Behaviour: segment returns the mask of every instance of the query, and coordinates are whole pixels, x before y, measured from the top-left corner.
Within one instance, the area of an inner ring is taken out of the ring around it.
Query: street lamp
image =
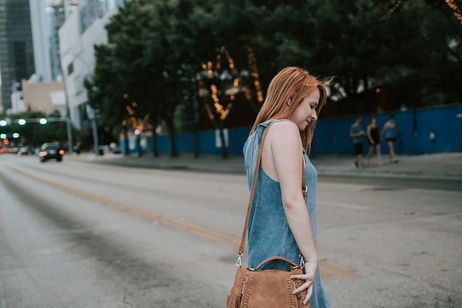
[[[13,138],[19,138],[20,134],[19,136],[19,133],[13,133]]]
[[[0,134],[0,139],[4,139],[8,137],[7,136],[6,134]]]
[[[7,125],[7,121],[5,120],[1,120],[0,122],[0,126],[4,127],[5,126]]]
[[[19,119],[18,122],[19,125],[25,125],[26,124],[26,120],[24,119]]]
[[[47,119],[43,118],[40,118],[39,122],[42,126],[43,125],[47,124]]]

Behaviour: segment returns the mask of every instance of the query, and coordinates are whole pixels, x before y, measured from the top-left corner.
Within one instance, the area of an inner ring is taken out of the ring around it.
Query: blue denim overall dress
[[[284,212],[279,182],[270,178],[260,166],[249,221],[247,237],[248,243],[248,266],[254,268],[261,262],[268,258],[275,256],[281,256],[291,260],[297,264],[300,263],[299,250],[293,235],[290,229]],[[251,189],[255,167],[258,156],[259,146],[264,129],[272,122],[279,121],[291,121],[287,119],[272,119],[259,124],[255,132],[245,142],[243,150],[249,189]],[[310,161],[306,152],[302,149],[305,162],[306,184],[308,188],[307,195],[307,205],[315,243],[317,240],[316,209],[315,205],[317,185],[317,171]],[[311,308],[326,308],[331,307],[330,303],[325,292],[318,267],[316,274],[313,293],[310,299]],[[288,270],[290,266],[287,262],[276,260],[266,264],[262,269],[279,269]]]

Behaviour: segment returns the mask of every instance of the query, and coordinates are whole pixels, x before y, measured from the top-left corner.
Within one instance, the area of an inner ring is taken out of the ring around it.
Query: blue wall
[[[429,153],[462,151],[462,105],[449,107],[424,109],[413,112],[404,112],[395,114],[395,117],[399,134],[396,144],[396,152],[410,154],[419,153]],[[352,153],[352,143],[349,137],[349,129],[356,118],[352,117],[351,118],[322,120],[317,124],[313,149],[317,154],[348,153]],[[383,128],[383,124],[387,121],[389,115],[377,115],[377,120],[380,128]],[[362,126],[366,131],[370,116],[362,116]],[[382,141],[382,152],[389,152],[386,143]],[[432,131],[437,135],[435,139],[429,138]],[[366,137],[363,142],[367,143]]]
[[[399,134],[396,144],[396,152],[408,154],[462,151],[462,105],[457,106],[425,109],[414,112],[405,112],[394,114]],[[335,153],[350,154],[354,151],[349,132],[355,117],[343,118],[320,120],[317,124],[313,146],[313,151],[317,154],[331,154]],[[230,155],[241,155],[243,146],[251,127],[244,128],[229,129],[228,139]],[[215,147],[215,130],[198,132],[198,139],[200,154],[220,154],[220,148]],[[177,134],[177,146],[180,153],[193,153],[192,133]],[[168,136],[158,136],[159,152],[164,153],[170,153],[170,142]],[[381,129],[390,115],[377,115],[377,121]],[[362,116],[362,125],[365,131],[371,116]],[[138,142],[131,140],[130,153],[137,152]],[[152,152],[153,147],[152,138],[147,138],[147,149]],[[388,152],[387,145],[382,141],[382,149],[384,153]],[[436,138],[432,140],[430,136],[431,130],[436,134]],[[123,149],[123,140],[121,140],[121,149]],[[364,143],[367,144],[366,137]]]

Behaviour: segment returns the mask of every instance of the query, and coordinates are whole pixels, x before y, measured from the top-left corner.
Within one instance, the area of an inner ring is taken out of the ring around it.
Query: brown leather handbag
[[[304,274],[303,257],[299,266],[292,261],[279,256],[275,256],[262,261],[255,269],[241,266],[241,260],[244,253],[245,241],[247,231],[249,216],[251,211],[259,169],[261,164],[263,146],[268,129],[273,123],[270,123],[264,132],[261,141],[256,165],[253,180],[243,232],[238,252],[238,259],[236,263],[238,267],[235,277],[235,281],[227,300],[227,308],[295,308],[310,308],[309,302],[306,306],[303,303],[307,293],[307,288],[295,295],[292,294],[293,290],[301,286],[305,281],[300,279],[291,279],[291,275],[297,275]],[[258,271],[263,265],[272,260],[282,260],[291,264],[290,271],[271,269]],[[305,182],[305,173],[303,169],[302,189],[305,199],[307,190]]]

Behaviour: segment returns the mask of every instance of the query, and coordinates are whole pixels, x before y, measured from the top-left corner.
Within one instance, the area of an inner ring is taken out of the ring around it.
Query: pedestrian
[[[388,120],[384,125],[383,130],[383,136],[385,139],[388,145],[389,149],[389,156],[390,162],[394,163],[398,163],[398,161],[397,157],[395,153],[395,146],[398,134],[398,133],[395,120],[394,115],[391,115]]]
[[[249,202],[250,214],[247,225],[248,253],[248,266],[257,270],[266,269],[290,270],[290,263],[280,259],[267,262],[260,269],[256,266],[274,256],[280,256],[300,265],[304,270],[303,274],[291,276],[291,280],[300,282],[300,286],[294,290],[305,304],[309,301],[312,308],[326,308],[331,307],[321,279],[318,263],[316,213],[317,172],[308,156],[318,115],[326,100],[326,91],[325,84],[318,80],[307,71],[296,67],[286,67],[272,79],[267,92],[267,96],[259,112],[243,149],[249,188],[255,187],[254,196]],[[275,303],[270,304],[266,303],[264,307],[275,307]],[[239,256],[243,253],[240,248]],[[241,243],[242,248],[246,246]]]
[[[367,165],[369,166],[370,161],[370,157],[371,157],[375,147],[375,150],[377,155],[377,159],[378,165],[382,165],[383,164],[381,158],[381,137],[380,130],[377,124],[377,121],[375,117],[372,117],[368,126],[367,127],[367,135],[369,146],[369,151],[367,155]]]
[[[78,140],[74,146],[74,152],[78,155],[80,155],[81,151],[81,142],[79,141]]]
[[[363,147],[363,143],[362,138],[365,134],[364,130],[362,129],[361,124],[362,120],[358,117],[353,124],[350,129],[350,136],[353,140],[354,148],[355,161],[354,163],[357,168],[361,167],[359,166],[364,166],[363,163],[362,157]]]

